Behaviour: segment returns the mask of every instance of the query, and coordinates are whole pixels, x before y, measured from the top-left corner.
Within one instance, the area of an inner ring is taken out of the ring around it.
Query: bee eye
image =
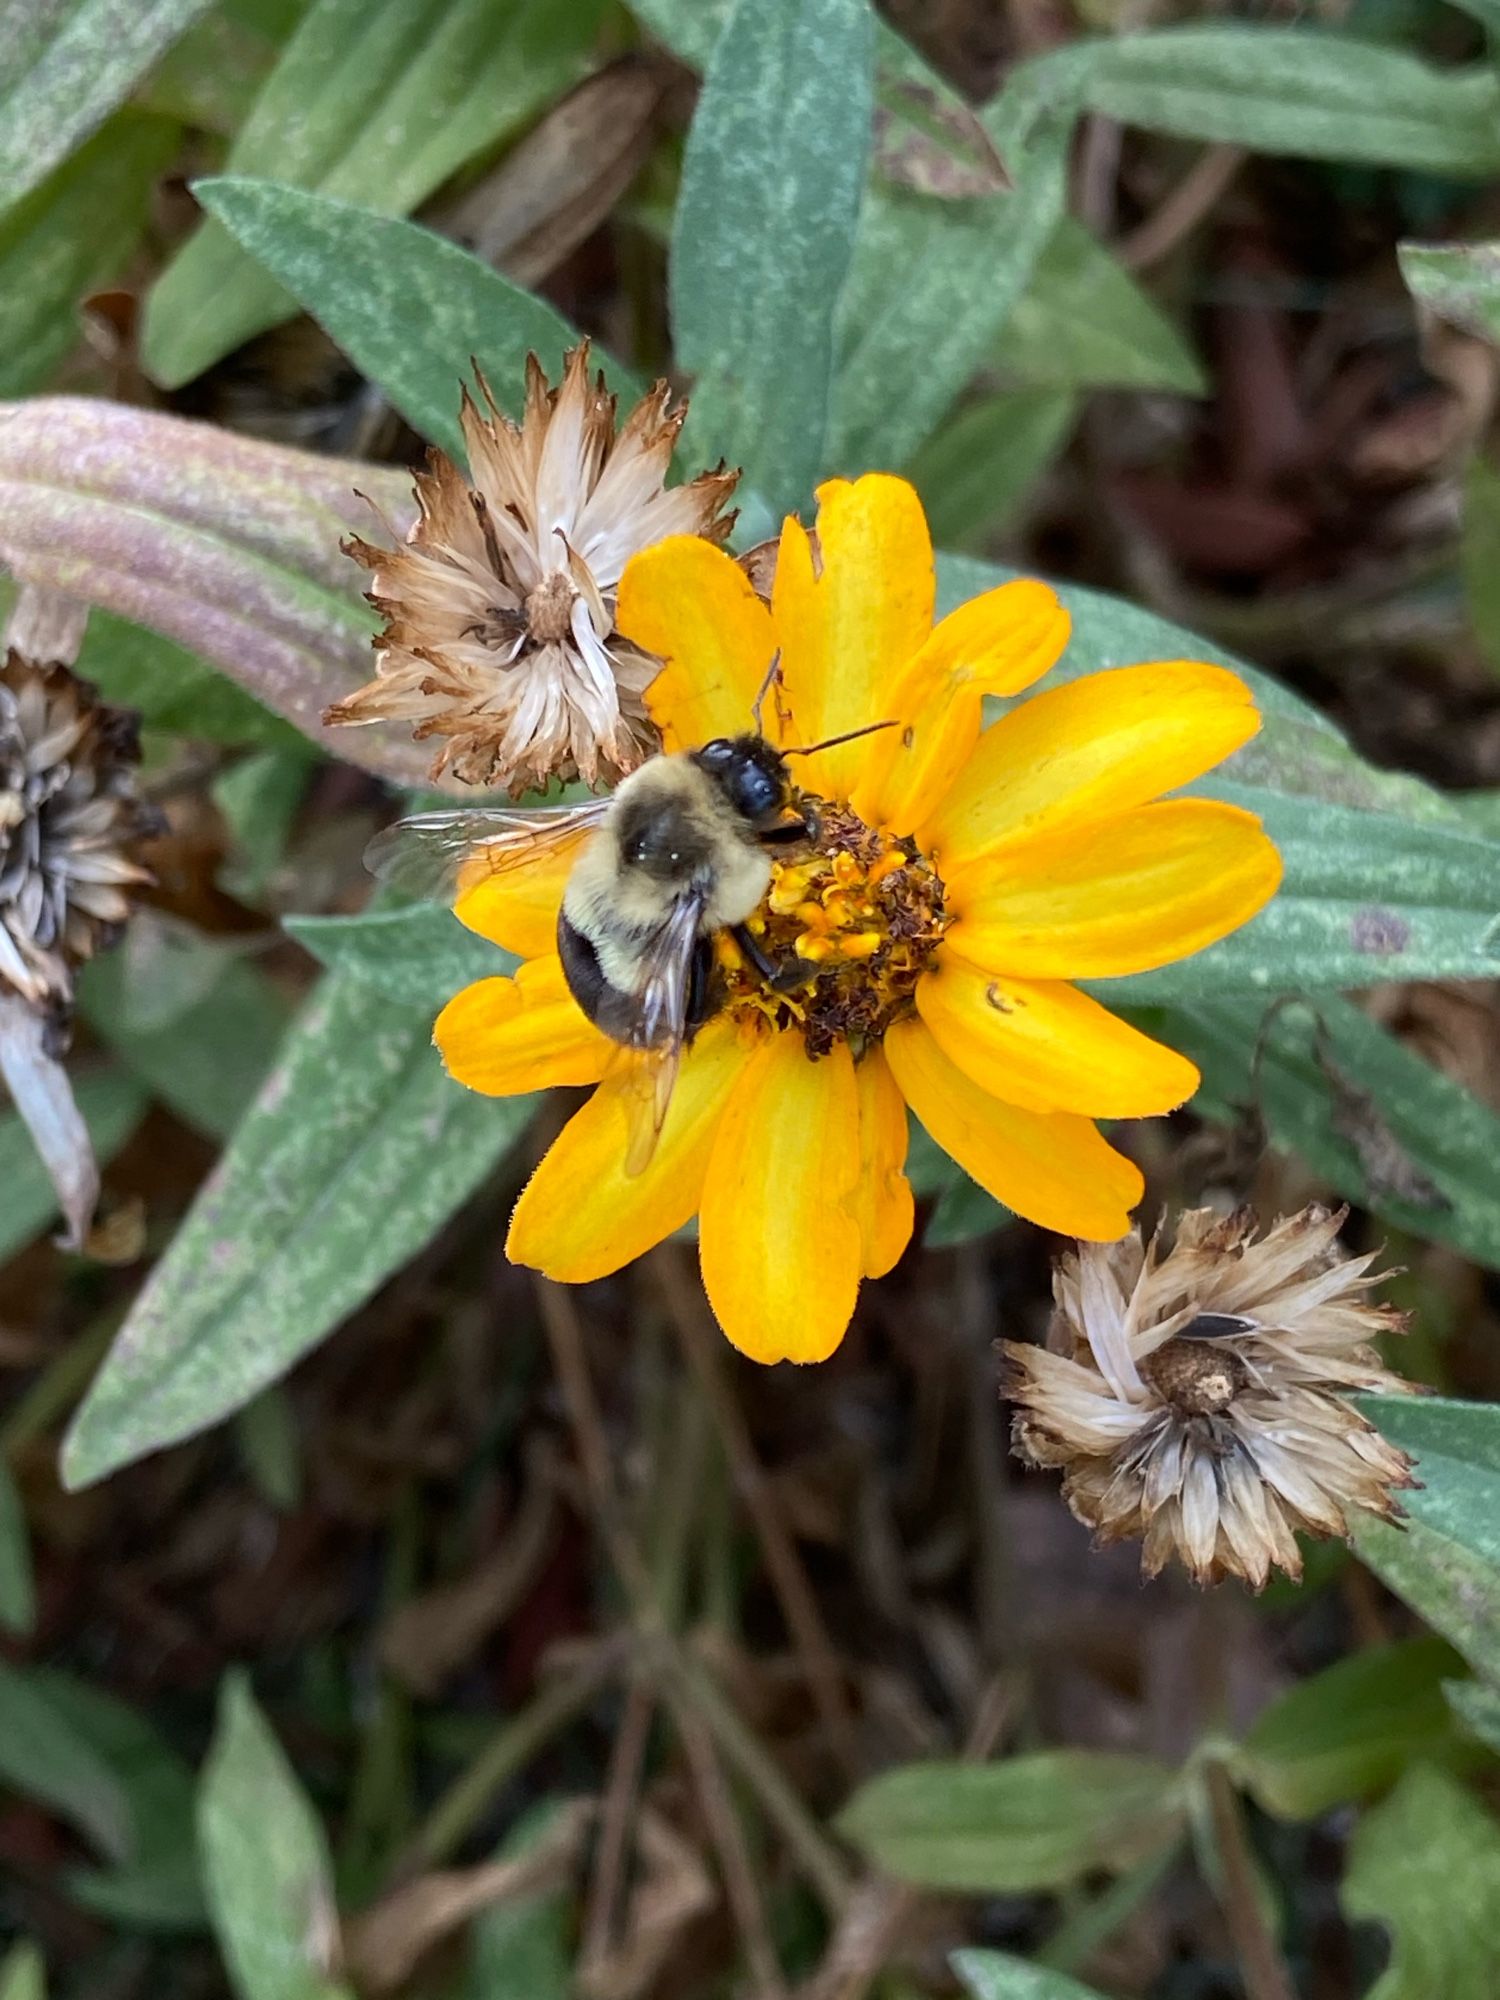
[[[699,753],[699,760],[704,768],[715,771],[724,770],[732,760],[733,745],[726,739],[713,739],[704,745]]]
[[[773,811],[780,802],[781,788],[769,774],[753,766],[747,766],[737,773],[733,789],[736,803],[742,813],[753,819],[761,817]]]

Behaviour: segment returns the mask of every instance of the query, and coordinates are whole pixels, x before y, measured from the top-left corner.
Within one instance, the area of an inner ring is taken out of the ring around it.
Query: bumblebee
[[[625,1074],[629,1125],[626,1171],[636,1175],[648,1164],[666,1116],[683,1049],[713,1010],[714,937],[727,930],[754,969],[772,986],[786,988],[812,976],[805,966],[776,967],[768,961],[746,923],[768,890],[775,850],[817,837],[816,811],[792,781],[787,761],[850,739],[841,736],[806,748],[779,750],[759,733],[749,732],[691,750],[657,755],[623,780],[613,794],[572,804],[430,813],[406,819],[376,837],[366,856],[373,871],[399,887],[451,901],[456,891],[581,841],[559,913],[557,943],[565,979],[581,1010],[623,1053],[610,1074]]]

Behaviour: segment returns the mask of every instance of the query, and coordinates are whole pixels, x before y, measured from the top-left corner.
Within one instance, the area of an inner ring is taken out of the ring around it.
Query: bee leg
[[[788,845],[815,838],[818,831],[818,823],[815,815],[804,813],[803,817],[779,823],[759,831],[757,837],[762,844],[775,846]]]
[[[730,926],[730,934],[746,959],[763,980],[775,991],[788,991],[806,982],[812,975],[811,969],[795,959],[778,967],[770,960],[745,924]]]
[[[713,990],[714,958],[710,938],[701,935],[695,943],[690,966],[684,1017],[686,1027],[691,1031],[702,1026],[713,1010],[715,997]]]

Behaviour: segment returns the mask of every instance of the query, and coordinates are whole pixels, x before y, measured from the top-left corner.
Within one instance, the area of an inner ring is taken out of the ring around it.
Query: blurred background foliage
[[[1500,1288],[1500,476],[1492,442],[1500,367],[1500,9],[1417,0],[1217,10],[1017,0],[499,0],[0,0],[0,557],[17,578],[60,582],[95,604],[79,669],[145,717],[149,788],[167,816],[149,908],[84,980],[73,1069],[108,1195],[84,1256],[52,1247],[53,1198],[14,1114],[0,1115],[0,2000],[765,1998],[1485,2000],[1500,1989]],[[1288,890],[1255,926],[1195,961],[1127,984],[1138,1019],[1194,1057],[1206,1081],[1189,1112],[1120,1134],[1162,1206],[1347,1199],[1353,1245],[1389,1244],[1416,1329],[1394,1360],[1439,1394],[1377,1411],[1424,1478],[1405,1531],[1373,1524],[1262,1597],[1137,1581],[1132,1551],[1093,1555],[1050,1486],[1008,1465],[991,1343],[1045,1326],[1048,1250],[915,1135],[921,1238],[825,1368],[755,1372],[720,1345],[678,1245],[576,1298],[537,1288],[499,1254],[503,1218],[537,1148],[531,1113],[450,1086],[428,1044],[433,1011],[496,958],[438,911],[364,908],[363,844],[422,766],[397,744],[331,751],[316,715],[365,668],[370,621],[337,538],[369,521],[355,486],[399,517],[424,440],[457,450],[457,381],[472,353],[510,401],[529,347],[553,370],[583,328],[623,397],[665,369],[697,384],[683,463],[742,463],[742,544],[834,470],[904,469],[928,505],[949,604],[1017,565],[1060,580],[1076,624],[1065,672],[1195,652],[1250,661],[1268,726],[1210,789],[1260,810],[1288,858]]]

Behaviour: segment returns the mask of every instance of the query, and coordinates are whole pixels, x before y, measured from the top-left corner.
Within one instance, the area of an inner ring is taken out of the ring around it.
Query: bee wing
[[[446,903],[454,902],[461,885],[531,862],[600,824],[612,801],[607,797],[569,803],[525,808],[485,807],[419,814],[402,820],[375,836],[365,850],[366,866],[380,879],[410,895]]]
[[[706,902],[696,891],[679,897],[645,952],[635,992],[636,1010],[635,1032],[630,1043],[622,1045],[605,1072],[614,1084],[625,1109],[628,1132],[624,1172],[632,1178],[643,1172],[651,1160],[666,1119],[687,1036],[687,1017],[693,963]]]

